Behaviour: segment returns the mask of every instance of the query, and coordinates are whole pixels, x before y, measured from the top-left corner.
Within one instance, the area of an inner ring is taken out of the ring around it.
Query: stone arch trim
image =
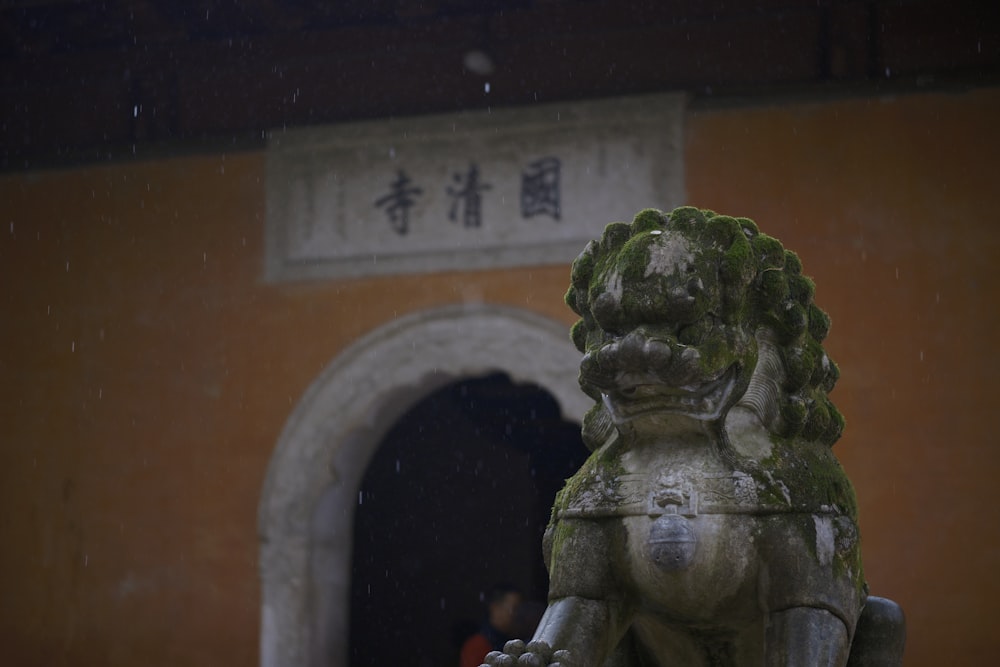
[[[262,596],[260,649],[262,666],[346,664],[348,614],[354,504],[368,462],[390,426],[422,397],[452,381],[499,371],[508,374],[514,382],[530,382],[546,388],[559,403],[564,417],[579,421],[592,403],[577,386],[579,354],[568,339],[568,326],[524,310],[491,305],[464,305],[419,312],[393,321],[367,334],[338,355],[310,386],[289,417],[277,443],[267,471],[258,512]]]

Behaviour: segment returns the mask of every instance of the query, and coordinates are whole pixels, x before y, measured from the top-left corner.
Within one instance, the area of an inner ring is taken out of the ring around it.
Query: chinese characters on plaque
[[[561,264],[569,263],[608,221],[631,219],[636,205],[672,209],[684,197],[680,154],[683,96],[660,95],[354,123],[277,131],[270,136],[267,152],[267,246],[265,276],[270,282]]]
[[[520,175],[520,209],[522,218],[526,219],[541,215],[547,215],[557,222],[560,218],[560,160],[552,155],[529,162]],[[444,188],[450,202],[446,218],[453,223],[459,223],[466,228],[479,228],[483,225],[482,200],[484,194],[492,189],[491,184],[483,181],[477,162],[470,162],[466,170],[452,172],[452,183]],[[424,192],[424,188],[415,186],[404,169],[398,169],[385,194],[374,201],[375,207],[383,210],[387,222],[394,232],[402,236],[409,232],[409,211]]]
[[[423,193],[422,188],[412,186],[409,178],[404,170],[399,169],[395,178],[391,184],[389,193],[376,200],[375,205],[385,210],[390,225],[395,232],[401,235],[407,234],[409,230],[409,210],[414,205],[416,198]]]

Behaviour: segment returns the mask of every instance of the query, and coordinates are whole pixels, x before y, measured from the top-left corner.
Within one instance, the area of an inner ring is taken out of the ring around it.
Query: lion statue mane
[[[667,215],[653,208],[639,212],[631,224],[618,222],[607,226],[601,239],[590,242],[574,263],[565,303],[581,317],[570,332],[575,346],[586,355],[584,365],[595,361],[610,348],[604,347],[625,318],[648,323],[665,321],[683,322],[675,340],[711,364],[719,365],[750,352],[747,362],[753,360],[753,333],[763,326],[773,332],[783,372],[781,387],[755,385],[744,399],[777,435],[803,438],[832,446],[843,432],[844,419],[828,397],[839,376],[839,370],[820,345],[830,330],[830,319],[813,301],[816,285],[804,274],[797,254],[784,249],[778,240],[762,233],[751,219],[721,215],[691,207],[680,207]],[[685,267],[686,272],[698,265],[717,268],[717,279],[706,285],[704,275],[690,275],[683,304],[671,299],[673,286],[661,289],[669,280],[663,265],[634,258],[635,253],[648,255],[655,246],[649,240],[666,230],[677,230],[692,240],[690,246],[702,255]],[[598,389],[582,378],[581,388],[598,402],[585,421],[584,438],[590,448],[602,443],[610,425]],[[624,283],[629,289],[616,300],[608,288]],[[623,275],[617,280],[608,277],[620,271]],[[633,300],[615,307],[620,299]]]

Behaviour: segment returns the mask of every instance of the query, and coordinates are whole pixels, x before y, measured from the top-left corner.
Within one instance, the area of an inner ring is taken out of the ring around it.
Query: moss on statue
[[[802,273],[801,260],[749,220],[683,206],[667,214],[653,209],[640,210],[631,223],[613,222],[574,262],[565,301],[580,317],[569,335],[582,354],[580,386],[596,402],[583,418],[582,437],[593,453],[557,495],[544,542],[554,610],[526,651],[541,665],[559,661],[564,649],[586,664],[605,664],[593,652],[611,648],[633,616],[646,615],[699,643],[712,643],[720,656],[729,650],[719,637],[704,635],[706,623],[734,637],[750,627],[746,655],[762,649],[758,628],[794,607],[804,610],[809,623],[796,639],[807,652],[844,628],[855,628],[865,601],[854,491],[830,448],[844,430],[844,419],[828,397],[840,373],[821,345],[830,329],[830,319],[814,302],[815,284]],[[677,658],[676,646],[633,634],[645,664],[672,664]],[[766,619],[753,627],[742,611],[726,620],[720,616],[733,609],[759,610]],[[613,610],[622,626],[594,643]],[[788,663],[780,649],[761,662]],[[809,657],[794,664],[818,664]],[[519,657],[522,647],[502,659]]]
[[[840,373],[820,345],[830,329],[830,319],[813,301],[816,285],[802,273],[801,260],[774,238],[762,233],[752,220],[681,206],[668,214],[652,209],[641,210],[630,223],[610,223],[598,242],[591,243],[574,263],[565,302],[582,317],[572,328],[572,339],[577,348],[592,355],[595,367],[601,368],[602,357],[596,354],[618,336],[639,326],[658,332],[653,338],[675,348],[676,357],[689,348],[702,376],[718,377],[730,367],[749,374],[758,362],[754,334],[761,327],[774,332],[783,368],[772,458],[745,466],[755,474],[765,504],[792,502],[801,510],[816,503],[838,507],[853,517],[855,510],[853,494],[838,463],[825,447],[838,440],[844,426],[843,417],[827,397]],[[598,452],[561,494],[557,506],[563,505],[600,469],[601,474],[613,475],[614,458],[607,452]],[[581,376],[581,386],[596,399],[602,392]],[[789,488],[796,489],[797,499],[785,498]],[[604,410],[599,403],[587,418]],[[589,431],[606,434],[606,426]]]
[[[774,238],[761,233],[754,221],[684,206],[666,214],[651,208],[640,211],[630,224],[619,222],[608,225],[599,241],[590,244],[574,263],[565,302],[582,317],[572,329],[572,341],[582,352],[593,351],[606,343],[608,331],[622,331],[637,323],[654,324],[664,321],[677,325],[673,333],[682,344],[697,349],[703,370],[710,371],[738,361],[753,345],[747,340],[758,327],[767,327],[777,334],[787,371],[786,398],[781,407],[787,429],[781,435],[803,434],[806,438],[832,444],[841,433],[843,419],[825,397],[839,375],[820,345],[830,328],[829,317],[813,303],[815,284],[801,273],[801,260]],[[663,255],[688,253],[661,267]]]

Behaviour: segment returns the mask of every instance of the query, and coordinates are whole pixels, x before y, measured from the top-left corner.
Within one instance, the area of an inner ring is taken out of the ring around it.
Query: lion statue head
[[[584,438],[590,448],[597,448],[622,425],[650,413],[674,413],[709,422],[724,422],[734,407],[751,414],[774,436],[800,439],[830,446],[841,436],[845,420],[828,397],[840,373],[821,345],[830,328],[830,319],[813,301],[815,284],[802,273],[801,261],[777,240],[760,232],[753,221],[683,206],[667,213],[652,209],[640,211],[631,223],[608,224],[600,240],[591,241],[572,265],[572,282],[565,301],[581,318],[572,328],[572,340],[584,355],[579,378],[582,389],[598,402],[584,420]]]

